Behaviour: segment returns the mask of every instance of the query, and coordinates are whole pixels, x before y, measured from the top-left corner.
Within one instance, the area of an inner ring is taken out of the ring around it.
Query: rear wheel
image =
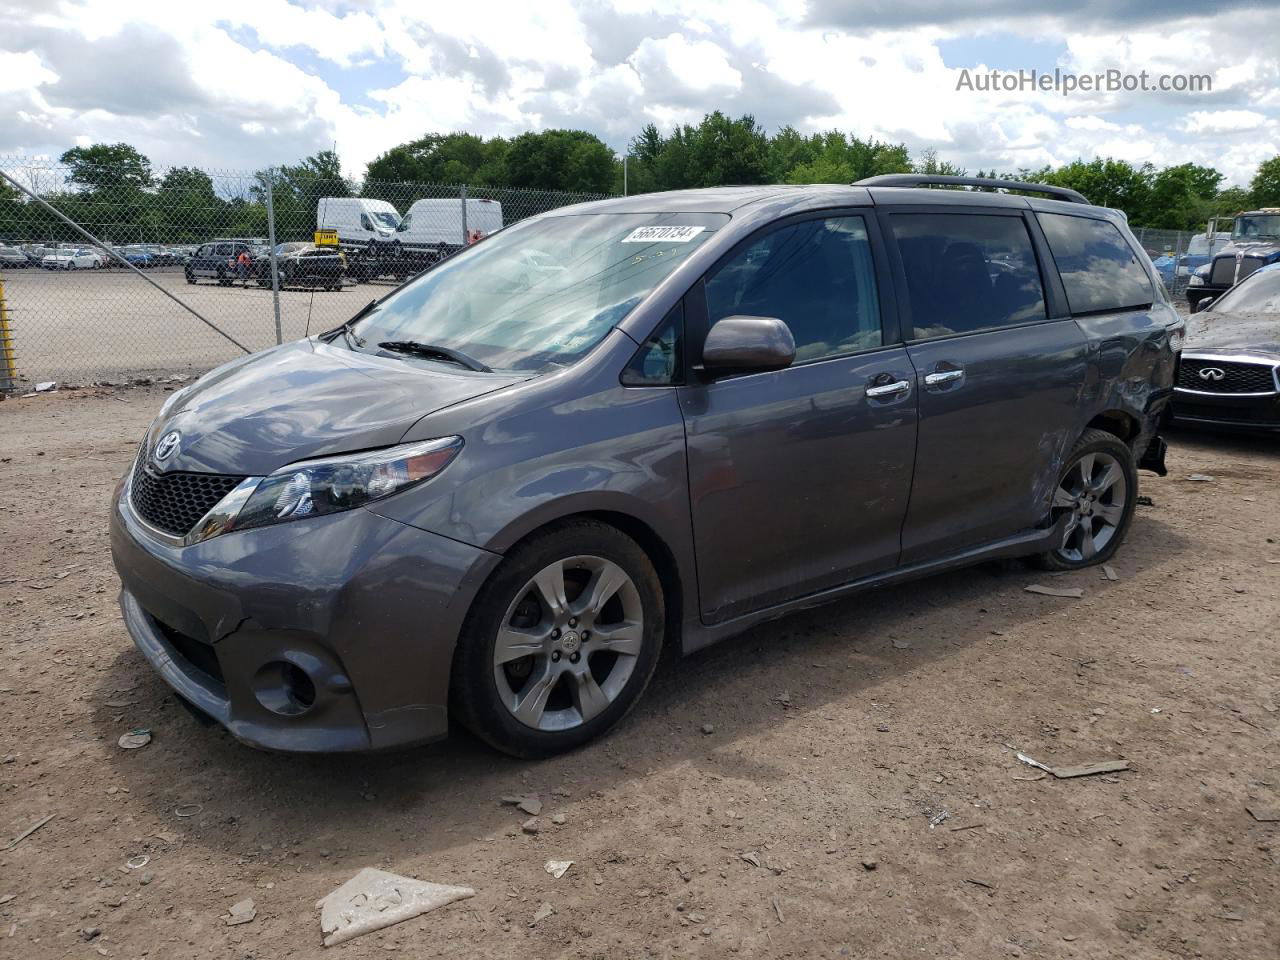
[[[455,655],[451,689],[454,715],[471,731],[500,751],[522,758],[544,757],[574,748],[616,724],[637,701],[656,668],[662,641],[664,610],[659,580],[644,550],[618,529],[593,521],[576,521],[542,532],[514,549],[477,596]]]
[[[1114,555],[1128,530],[1136,502],[1138,483],[1135,461],[1128,446],[1112,434],[1091,428],[1084,433],[1072,451],[1055,489],[1051,509],[1051,520],[1056,523],[1065,516],[1067,520],[1063,543],[1056,549],[1040,555],[1038,561],[1043,568],[1055,570],[1072,570],[1104,562]]]

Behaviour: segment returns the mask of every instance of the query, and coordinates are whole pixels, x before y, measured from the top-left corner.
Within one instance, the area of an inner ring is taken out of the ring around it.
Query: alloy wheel
[[[1085,454],[1069,466],[1055,491],[1052,507],[1052,519],[1056,522],[1064,515],[1068,516],[1063,542],[1056,552],[1062,559],[1072,563],[1088,562],[1107,547],[1116,536],[1124,516],[1127,493],[1127,482],[1124,470],[1116,458],[1107,453],[1098,451]]]
[[[574,556],[548,564],[527,582],[508,607],[493,648],[493,674],[500,699],[513,717],[528,727],[545,731],[564,731],[583,725],[607,710],[622,693],[632,675],[644,645],[644,614],[639,590],[629,575],[616,563],[596,556]]]

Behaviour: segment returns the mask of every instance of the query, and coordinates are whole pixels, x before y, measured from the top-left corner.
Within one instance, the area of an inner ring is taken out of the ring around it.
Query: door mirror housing
[[[1214,297],[1206,297],[1197,302],[1192,308],[1191,313],[1198,313],[1207,309],[1215,302],[1216,298]]]
[[[733,315],[717,321],[708,332],[702,350],[702,367],[712,376],[770,371],[789,367],[795,360],[796,350],[794,338],[786,324],[778,318],[757,316]]]

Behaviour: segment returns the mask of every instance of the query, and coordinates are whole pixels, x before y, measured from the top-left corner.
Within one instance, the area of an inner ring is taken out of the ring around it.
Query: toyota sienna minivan
[[[434,266],[331,331],[230,362],[168,398],[114,497],[110,526],[124,619],[137,646],[180,696],[250,745],[293,752],[378,749],[432,740],[458,722],[501,751],[532,758],[572,748],[616,724],[641,696],[666,642],[688,652],[777,616],[875,586],[993,558],[1027,557],[1055,571],[1104,562],[1119,548],[1133,515],[1140,467],[1163,472],[1164,445],[1156,430],[1170,396],[1184,327],[1120,213],[1091,205],[1071,190],[1001,181],[894,176],[849,186],[740,187],[633,196],[556,210],[518,223]]]

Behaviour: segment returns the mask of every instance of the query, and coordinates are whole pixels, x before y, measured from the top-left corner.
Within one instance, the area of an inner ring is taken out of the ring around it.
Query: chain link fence
[[[76,385],[195,375],[235,356],[336,326],[388,289],[485,236],[532,215],[605,195],[480,186],[325,179],[299,167],[250,173],[175,167],[157,171],[61,165],[0,155],[0,168],[17,186],[0,177],[0,385],[27,388],[44,380]]]
[[[1191,275],[1197,267],[1209,262],[1212,256],[1227,244],[1229,234],[1221,234],[1212,240],[1203,233],[1140,227],[1132,227],[1132,232],[1147,252],[1169,291],[1177,298],[1184,294]]]

